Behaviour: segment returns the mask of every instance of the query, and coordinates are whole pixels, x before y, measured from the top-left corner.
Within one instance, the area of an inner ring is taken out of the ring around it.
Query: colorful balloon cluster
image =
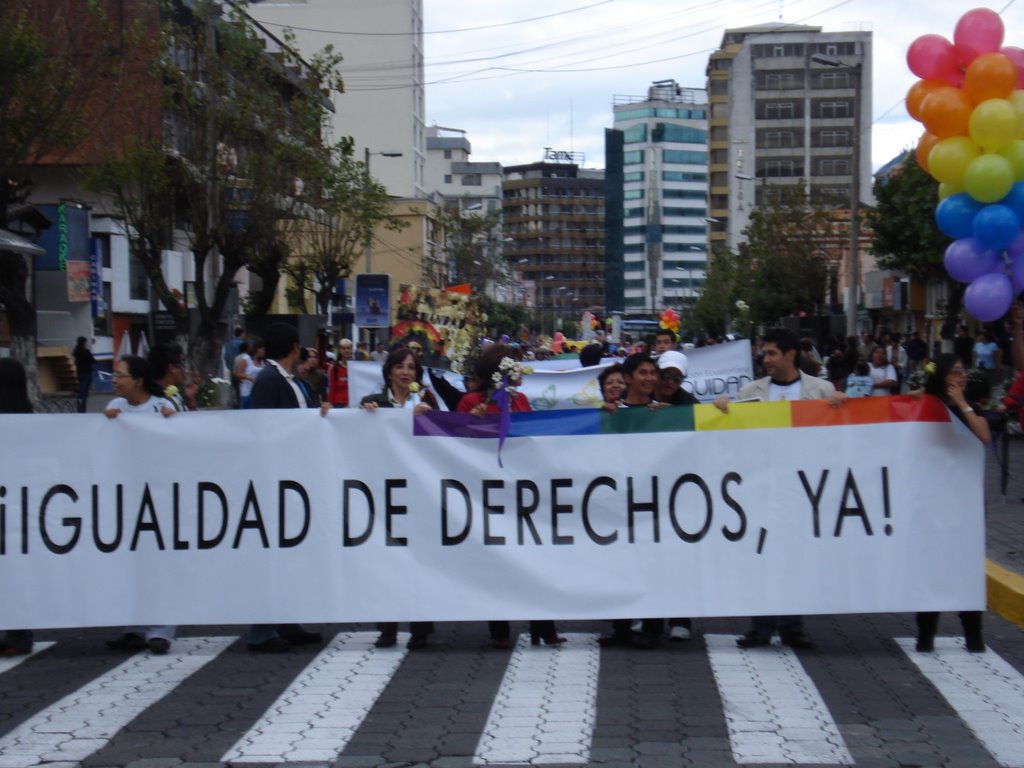
[[[998,13],[981,7],[966,12],[956,24],[953,42],[936,34],[923,35],[913,42],[907,52],[908,66],[920,79],[911,88],[906,98],[907,111],[927,128],[916,147],[917,162],[940,184],[936,220],[940,229],[955,240],[944,255],[948,275],[968,285],[964,304],[972,316],[986,323],[1005,315],[1015,296],[1024,290],[1024,49],[1003,45],[1004,27]]]
[[[674,333],[678,333],[680,325],[680,316],[671,308],[666,308],[661,314],[659,320],[659,326]]]

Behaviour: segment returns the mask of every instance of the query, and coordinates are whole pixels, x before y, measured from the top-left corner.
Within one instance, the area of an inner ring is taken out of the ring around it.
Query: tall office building
[[[505,168],[503,211],[504,215],[503,232],[506,239],[504,253],[512,268],[533,291],[533,304],[545,320],[545,330],[558,330],[567,321],[578,321],[582,312],[588,309],[600,311],[604,308],[604,171],[581,169],[570,152],[554,152],[555,157],[564,158],[566,162],[542,162]]]
[[[356,146],[356,158],[362,160],[369,150],[372,175],[382,183],[393,197],[422,198],[425,192],[425,105],[422,0],[253,0],[247,8],[248,13],[280,37],[283,27],[293,28],[298,48],[306,59],[331,44],[343,57],[341,68],[346,90],[334,99],[333,133],[335,141],[344,136],[353,136]],[[400,157],[381,157],[379,153],[401,153]]]
[[[711,228],[709,239],[712,248],[735,251],[744,240],[743,231],[749,222],[751,211],[779,186],[803,184],[811,200],[846,211],[847,221],[853,195],[866,202],[871,200],[871,32],[823,32],[821,27],[775,24],[725,30],[720,49],[711,54],[707,69],[707,84],[710,102],[709,208]],[[839,273],[845,276],[849,249],[837,246],[842,252],[828,254]]]
[[[608,226],[606,274],[608,308],[639,316],[655,316],[666,308],[681,309],[695,302],[703,283],[707,264],[707,101],[705,91],[680,87],[674,80],[655,81],[645,97],[618,96],[614,97],[614,128],[606,131],[606,165],[608,176],[606,211]]]

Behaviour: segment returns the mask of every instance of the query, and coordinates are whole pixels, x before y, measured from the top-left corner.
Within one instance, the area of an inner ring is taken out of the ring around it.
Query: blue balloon
[[[1024,181],[1020,181],[1015,184],[1007,195],[998,202],[1003,205],[1013,210],[1020,220],[1024,223]]]
[[[1010,278],[1002,274],[987,274],[978,278],[970,284],[966,290],[964,300],[967,311],[978,320],[984,322],[992,322],[1006,314],[1012,304],[1014,296],[1014,290]]]
[[[957,239],[971,236],[973,232],[973,222],[977,213],[985,206],[965,193],[958,193],[943,199],[936,208],[936,222],[940,230],[948,236]]]
[[[996,251],[984,249],[975,238],[967,237],[955,241],[947,248],[944,259],[944,264],[949,275],[954,279],[963,283],[971,283],[979,277],[992,271],[997,265],[1001,266]]]
[[[974,218],[973,229],[974,236],[985,249],[1002,250],[1010,246],[1018,235],[1021,228],[1021,220],[1012,209],[999,203],[983,206]]]

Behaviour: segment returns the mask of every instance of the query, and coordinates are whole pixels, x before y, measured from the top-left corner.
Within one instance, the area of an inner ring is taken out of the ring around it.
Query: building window
[[[796,73],[788,71],[769,71],[767,72],[762,72],[758,78],[758,88],[766,90],[786,90],[799,88],[803,86],[803,79]]]
[[[451,184],[453,178],[451,174],[445,174],[444,177],[444,183],[447,184]]]
[[[647,137],[647,125],[642,123],[623,130],[623,140],[625,144],[641,143],[646,141]]]
[[[644,150],[634,150],[630,151],[623,152],[623,165],[629,165],[642,164],[644,161]]]
[[[698,172],[664,171],[662,174],[662,181],[686,181],[707,182],[707,174]]]
[[[818,113],[817,117],[824,118],[846,118],[851,116],[850,100],[836,100],[834,101],[822,101],[818,103]]]
[[[851,146],[851,131],[844,129],[836,130],[820,130],[816,134],[817,141],[815,146],[822,147],[846,147]]]
[[[461,182],[462,186],[482,186],[482,179],[481,174],[466,174],[462,176]]]
[[[697,144],[704,145],[707,141],[707,135],[706,131],[691,127],[673,124],[657,123],[654,129],[652,137],[653,142],[671,142]]]
[[[623,194],[623,200],[638,200],[644,198],[644,190],[640,189],[635,190],[625,190]]]
[[[796,106],[795,102],[767,102],[763,104],[763,117],[766,119],[792,119],[798,117]]]
[[[444,159],[452,159],[452,150],[450,149],[445,149],[444,152]]]
[[[850,73],[847,71],[823,71],[818,74],[818,87],[822,89],[841,89],[851,87],[850,80]]]
[[[791,159],[769,159],[764,162],[764,175],[771,177],[793,177],[803,175],[803,169],[802,162]]]
[[[821,158],[817,160],[818,168],[818,173],[815,175],[824,176],[842,176],[849,175],[849,161],[845,158]]]
[[[638,172],[629,172],[623,174],[623,182],[640,182],[644,181],[645,174],[642,170]]]
[[[800,146],[800,135],[797,131],[791,130],[777,130],[773,131],[758,131],[759,146],[763,148],[794,148]]]
[[[144,301],[149,300],[149,285],[144,266],[138,258],[130,254],[129,257],[129,300],[140,300]]]
[[[681,164],[706,165],[708,160],[707,153],[703,152],[687,150],[666,150],[663,151],[663,162],[666,164]]]

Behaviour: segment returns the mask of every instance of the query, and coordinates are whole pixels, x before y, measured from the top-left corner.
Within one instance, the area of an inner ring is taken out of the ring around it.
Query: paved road
[[[593,638],[607,627],[599,622],[571,622],[562,626],[571,641],[561,648],[531,647],[524,639],[511,651],[488,648],[484,624],[441,624],[427,650],[373,649],[371,626],[325,625],[325,645],[272,657],[247,652],[239,626],[185,628],[167,656],[107,651],[103,641],[116,635],[112,629],[42,631],[33,657],[0,660],[0,768],[46,765],[52,768],[219,768],[224,765],[285,765],[295,768],[392,766],[551,765],[630,766],[634,768],[802,765],[1024,767],[1024,630],[991,611],[986,617],[986,654],[968,654],[962,647],[955,615],[944,615],[935,655],[914,653],[911,615],[809,617],[806,624],[816,648],[797,652],[778,646],[740,652],[732,640],[747,624],[741,619],[697,620],[693,639],[652,650],[598,648]],[[1003,503],[998,460],[991,456],[986,476],[988,558],[1018,580],[1024,570],[1024,468],[1024,438],[1010,445],[1008,490]],[[1020,607],[1024,592],[1008,592],[999,608]]]

